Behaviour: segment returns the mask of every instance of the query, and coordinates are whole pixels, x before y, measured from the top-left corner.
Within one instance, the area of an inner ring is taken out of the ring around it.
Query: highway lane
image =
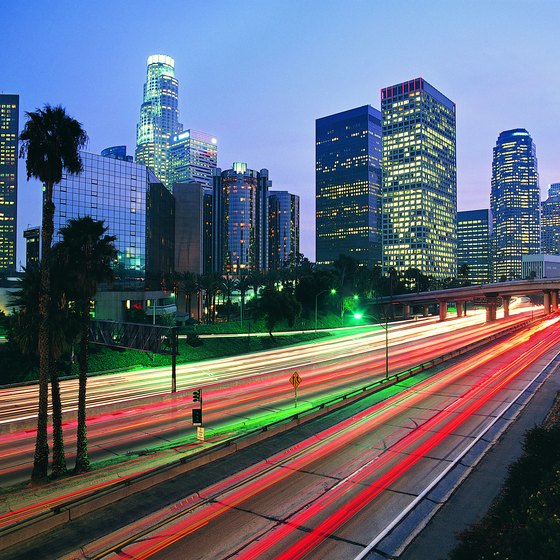
[[[210,380],[202,374],[205,384],[203,390],[205,421],[208,439],[216,441],[237,433],[244,428],[273,421],[293,411],[293,393],[288,381],[296,363],[300,375],[305,381],[300,389],[299,410],[326,398],[369,383],[383,375],[385,366],[384,333],[339,340],[333,347],[324,343],[320,349],[303,347],[272,352],[239,358],[231,370],[223,369],[223,375],[213,374]],[[182,448],[193,435],[190,418],[193,403],[188,392],[182,399],[120,410],[116,412],[99,415],[89,419],[88,434],[90,457],[94,461],[117,457],[156,447]],[[469,328],[452,329],[465,323],[449,322],[398,330],[390,335],[392,342],[390,357],[390,371],[400,371],[504,328],[504,323],[478,324]],[[30,473],[34,444],[34,431],[29,430],[0,436],[0,485],[4,487],[27,479]],[[76,422],[64,423],[67,456],[71,467],[75,452],[74,445]],[[242,364],[246,361],[249,373],[245,373]],[[312,358],[301,356],[308,351]]]
[[[556,351],[560,320],[556,318],[509,339],[456,365],[357,414],[349,419],[220,482],[118,531],[103,542],[97,557],[172,558],[285,558],[357,558],[384,529],[461,451],[519,392],[534,374],[529,365]]]
[[[246,355],[177,366],[178,390],[187,389],[197,385],[205,385],[215,380],[235,380],[253,374],[265,373],[274,368],[297,368],[348,355],[368,352],[373,348],[384,347],[385,337],[383,329],[379,327],[372,332],[364,332],[333,339],[316,341],[312,344],[299,346],[296,354],[290,347]],[[88,407],[92,408],[103,404],[122,403],[124,409],[127,403],[142,397],[168,393],[170,386],[170,369],[166,367],[136,370],[130,372],[91,377],[88,382]],[[484,326],[485,315],[483,310],[477,310],[460,319],[440,323],[434,318],[430,318],[389,324],[389,345],[393,346],[404,340],[415,340],[477,325]],[[35,418],[37,408],[37,385],[0,389],[0,426],[19,420]],[[78,380],[65,380],[60,383],[64,411],[76,410]],[[487,327],[488,331],[501,328],[531,314],[530,309],[512,309],[512,317]],[[542,312],[542,308],[535,307],[535,316]]]

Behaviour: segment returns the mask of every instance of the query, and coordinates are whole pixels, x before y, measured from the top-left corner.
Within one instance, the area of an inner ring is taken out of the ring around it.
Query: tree
[[[180,276],[180,280],[179,285],[180,289],[185,295],[185,310],[187,314],[188,312],[190,318],[192,315],[192,296],[198,292],[199,286],[198,288],[197,276],[194,272],[187,271]]]
[[[287,321],[289,326],[293,326],[294,322],[301,312],[301,306],[292,294],[284,290],[279,291],[272,287],[268,286],[263,289],[259,298],[257,308],[257,313],[264,318],[265,324],[270,336],[272,337],[272,331],[277,323],[283,320]]]
[[[220,279],[216,273],[210,272],[212,273],[205,274],[199,277],[198,283],[201,290],[205,292],[206,323],[214,323],[215,321],[216,295],[218,291],[219,283]]]
[[[58,244],[58,249],[65,260],[65,270],[69,284],[73,289],[68,291],[70,298],[75,302],[80,324],[78,361],[79,369],[78,417],[77,434],[77,449],[75,473],[86,472],[90,468],[87,448],[86,401],[88,358],[88,347],[91,300],[95,295],[99,283],[112,280],[113,274],[111,266],[117,254],[114,242],[116,237],[105,235],[107,230],[102,221],[95,221],[90,216],[68,221],[68,224],[59,230],[63,240]]]
[[[458,279],[461,286],[468,286],[470,285],[469,276],[470,272],[470,268],[468,264],[464,263],[459,266],[458,273]]]
[[[44,184],[41,236],[42,256],[40,267],[38,351],[39,357],[39,400],[36,441],[33,468],[31,478],[34,483],[44,482],[47,476],[49,451],[47,433],[48,386],[50,367],[49,332],[49,311],[51,299],[50,271],[51,263],[51,248],[54,226],[54,215],[53,190],[55,185],[61,181],[63,173],[77,174],[82,171],[82,163],[79,150],[87,144],[87,135],[79,122],[68,116],[64,107],[45,105],[44,109],[26,113],[27,121],[19,137],[21,142],[20,157],[25,158],[27,178],[36,178]]]

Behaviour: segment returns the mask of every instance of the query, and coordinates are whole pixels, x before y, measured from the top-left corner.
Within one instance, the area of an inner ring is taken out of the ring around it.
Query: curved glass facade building
[[[213,178],[213,268],[216,273],[237,275],[252,271],[263,271],[268,269],[268,203],[267,196],[271,183],[268,178],[268,170],[262,168],[259,172],[247,168],[246,163],[234,163],[233,168],[225,171],[215,168]]]
[[[393,268],[399,271],[415,268],[425,275],[440,279],[457,276],[457,244],[456,119],[455,104],[421,77],[381,89],[381,100],[383,139],[383,196],[382,200],[383,266],[384,271]]]
[[[494,280],[522,278],[522,255],[540,253],[540,198],[536,151],[536,146],[527,130],[520,128],[501,132],[493,151],[491,195],[491,209],[492,213],[495,256],[494,257]]]
[[[182,130],[182,126],[178,121],[179,116],[178,105],[178,81],[175,77],[174,60],[170,56],[157,54],[149,57],[147,63],[147,77],[143,91],[143,100],[140,113],[140,120],[137,126],[136,162],[148,166],[168,189],[172,188],[169,180],[168,157],[168,150],[170,139]]]

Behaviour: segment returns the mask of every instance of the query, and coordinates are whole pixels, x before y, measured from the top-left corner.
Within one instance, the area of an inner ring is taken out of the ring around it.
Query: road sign
[[[202,409],[198,408],[194,408],[196,409],[192,409],[192,421],[193,425],[202,425]]]
[[[293,386],[296,391],[298,387],[302,380],[297,372],[294,372],[290,379],[290,382]]]
[[[197,427],[197,439],[200,441],[204,441],[205,437],[205,429],[206,428],[198,426],[200,427]]]

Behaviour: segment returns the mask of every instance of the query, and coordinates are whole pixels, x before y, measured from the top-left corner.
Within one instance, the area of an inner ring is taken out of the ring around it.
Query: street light
[[[369,317],[373,318],[378,324],[380,326],[385,330],[385,378],[388,379],[389,373],[389,350],[388,327],[388,317],[389,316],[385,315],[385,324],[379,321],[378,321],[376,317],[370,315]],[[356,320],[362,319],[364,316],[364,314],[360,312],[357,312],[353,315]]]
[[[315,332],[317,332],[318,320],[318,297],[323,294],[325,293],[336,294],[336,290],[334,289],[325,289],[327,290],[323,290],[316,294],[315,299]]]

